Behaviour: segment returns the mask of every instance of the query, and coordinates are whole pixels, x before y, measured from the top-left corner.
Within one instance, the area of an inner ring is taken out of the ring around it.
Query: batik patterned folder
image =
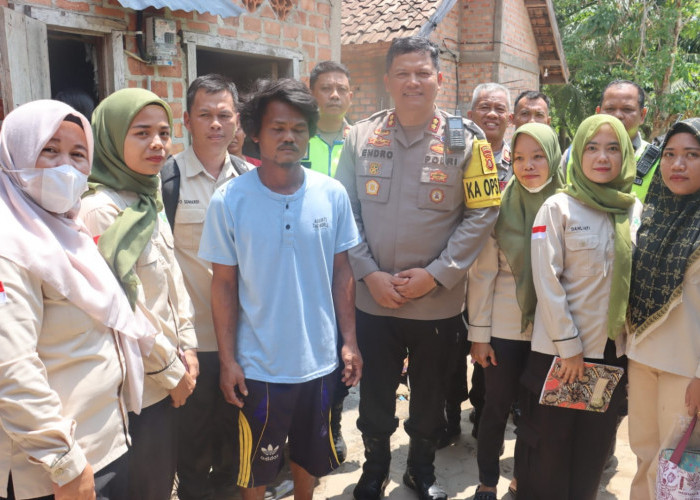
[[[584,362],[584,374],[583,378],[573,383],[565,383],[557,376],[561,363],[561,358],[555,357],[546,378],[539,401],[543,405],[598,412],[606,412],[614,390],[625,372],[623,368],[596,363]]]

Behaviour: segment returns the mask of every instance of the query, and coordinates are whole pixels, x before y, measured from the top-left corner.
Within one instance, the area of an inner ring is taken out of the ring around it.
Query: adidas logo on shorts
[[[279,445],[274,447],[270,444],[267,445],[269,446],[261,448],[261,454],[260,458],[261,460],[269,462],[277,460],[279,457]]]

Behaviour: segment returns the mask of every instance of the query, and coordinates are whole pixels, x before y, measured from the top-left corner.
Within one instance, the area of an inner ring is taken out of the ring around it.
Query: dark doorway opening
[[[48,31],[48,45],[51,91],[51,97],[71,95],[69,103],[77,109],[87,115],[86,110],[78,109],[78,103],[87,97],[94,104],[100,101],[98,77],[99,73],[97,56],[101,39],[97,37],[53,31]]]
[[[290,60],[224,51],[197,48],[197,76],[212,73],[218,73],[228,77],[236,84],[240,94],[244,95],[252,90],[255,81],[259,78],[273,78],[292,77],[292,64]]]
[[[269,78],[274,79],[293,76],[292,60],[218,50],[197,48],[196,56],[197,64],[197,75],[199,76],[211,73],[217,73],[227,77],[235,83],[241,99],[245,99],[246,95],[252,91],[256,80],[260,78]],[[246,137],[243,149],[244,155],[259,159],[259,151],[256,144]]]

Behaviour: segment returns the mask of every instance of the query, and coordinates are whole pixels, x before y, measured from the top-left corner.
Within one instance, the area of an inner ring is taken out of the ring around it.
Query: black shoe
[[[383,497],[385,489],[389,480],[389,467],[391,458],[389,437],[381,438],[375,438],[364,436],[362,437],[365,449],[365,462],[363,465],[363,472],[353,491],[353,496],[355,500],[377,500]]]
[[[347,448],[341,432],[341,422],[343,406],[343,402],[341,401],[333,405],[331,409],[330,424],[330,429],[336,454],[339,463],[343,463],[346,460]]]
[[[448,497],[446,493],[433,477],[427,477],[423,478],[419,477],[412,477],[410,473],[406,471],[403,476],[403,481],[405,485],[416,492],[420,500],[447,500]]]
[[[376,500],[380,499],[384,496],[384,492],[389,480],[388,474],[382,475],[365,472],[363,472],[353,491],[353,498],[356,500]]]
[[[437,444],[435,440],[411,437],[409,443],[409,447],[407,459],[407,470],[403,477],[404,483],[410,488],[416,491],[420,500],[447,500],[447,495],[443,489],[437,484],[434,472],[434,461]]]

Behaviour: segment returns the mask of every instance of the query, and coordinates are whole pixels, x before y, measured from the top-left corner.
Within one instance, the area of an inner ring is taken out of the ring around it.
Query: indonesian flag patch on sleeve
[[[541,239],[542,239],[546,238],[546,228],[545,224],[540,226],[533,226],[532,231],[532,240]]]
[[[0,305],[4,305],[7,301],[7,297],[6,293],[4,289],[4,286],[2,281],[0,281]]]

